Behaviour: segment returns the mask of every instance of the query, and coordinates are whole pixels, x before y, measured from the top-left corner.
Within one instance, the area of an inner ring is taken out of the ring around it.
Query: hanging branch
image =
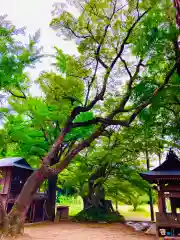
[[[124,106],[124,105],[127,101],[127,97],[129,97],[129,92],[128,90],[127,93],[128,95],[125,95],[119,107],[118,107],[113,111],[109,114],[107,118],[103,118],[99,117],[93,119],[85,122],[80,122],[74,123],[72,124],[72,128],[77,127],[82,127],[94,124],[101,123],[105,125],[118,125],[122,126],[129,127],[130,125],[141,111],[149,105],[151,104],[154,97],[157,96],[158,93],[163,90],[170,80],[171,77],[177,68],[177,64],[179,63],[175,63],[173,67],[168,73],[165,78],[163,83],[155,90],[150,99],[142,103],[135,109],[134,113],[130,116],[128,120],[113,120],[114,117],[119,113],[120,113]],[[132,78],[128,85],[129,87],[127,88],[131,89],[132,83],[132,81],[133,83]],[[135,72],[136,75],[139,70]],[[141,60],[138,65],[140,66],[140,65]]]

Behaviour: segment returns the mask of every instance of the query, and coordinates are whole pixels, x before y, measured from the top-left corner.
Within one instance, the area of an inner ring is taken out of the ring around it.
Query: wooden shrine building
[[[31,167],[23,158],[19,157],[14,157],[12,158],[8,158],[0,159],[0,173],[2,176],[0,179],[0,194],[2,198],[6,211],[9,212],[11,209],[15,201],[27,179],[32,173],[35,169],[31,168]],[[47,194],[45,193],[40,193],[40,191],[38,191],[34,196],[34,197],[27,214],[26,219],[27,222],[38,222],[46,220],[46,216],[45,205],[47,198]]]
[[[142,173],[140,174],[143,179],[154,185],[154,187],[157,191],[158,195],[158,208],[159,212],[156,213],[156,224],[157,234],[158,238],[163,239],[180,239],[180,161],[174,152],[170,149],[169,153],[168,153],[165,161],[159,166],[151,171]]]

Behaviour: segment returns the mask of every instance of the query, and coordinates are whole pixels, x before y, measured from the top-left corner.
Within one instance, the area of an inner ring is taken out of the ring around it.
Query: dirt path
[[[20,240],[31,240],[29,239],[38,240],[52,240],[56,239],[57,240],[153,240],[157,239],[153,236],[146,236],[145,234],[141,233],[134,232],[130,227],[119,224],[81,224],[77,223],[67,222],[68,223],[50,224],[46,224],[26,227],[25,232],[25,236],[17,239]]]

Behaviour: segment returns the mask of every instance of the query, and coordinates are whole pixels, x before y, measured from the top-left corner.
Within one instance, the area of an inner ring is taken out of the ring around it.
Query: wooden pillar
[[[166,208],[164,195],[162,191],[158,191],[158,205],[159,213],[166,213]]]

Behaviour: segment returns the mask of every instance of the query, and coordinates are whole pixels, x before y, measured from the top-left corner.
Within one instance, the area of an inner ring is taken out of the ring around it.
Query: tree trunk
[[[33,172],[24,185],[24,186],[13,207],[5,220],[4,219],[3,225],[4,231],[4,235],[10,235],[15,236],[23,232],[23,229],[25,217],[31,203],[34,195],[37,191],[37,190],[41,185],[45,179],[49,178],[52,174],[52,173],[49,168],[43,165],[41,168]]]
[[[48,180],[48,199],[46,205],[46,213],[48,220],[53,221],[54,221],[55,215],[56,199],[56,188],[57,180],[57,176],[51,176]]]
[[[150,212],[151,216],[151,220],[153,223],[155,219],[154,214],[154,209],[152,195],[152,190],[150,186],[149,188],[148,194],[149,196],[149,200]],[[148,150],[146,147],[146,153],[145,151],[146,156],[146,160],[147,168],[148,172],[150,169],[150,162],[149,157]]]
[[[137,202],[136,204],[135,202],[133,205],[133,211],[136,211],[138,206]]]
[[[84,221],[97,222],[101,221],[110,222],[123,222],[125,221],[123,217],[119,213],[114,210],[112,204],[111,200],[106,200],[103,186],[100,184],[94,188],[91,188],[91,192],[90,190],[88,196],[84,197],[83,196],[84,209],[75,216],[75,219],[79,221]]]
[[[116,212],[118,212],[118,196],[117,185],[116,187],[115,200]]]
[[[51,176],[48,180],[48,193],[47,191],[48,197],[46,205],[46,213],[48,220],[53,221],[54,221],[55,215],[56,199],[56,191],[57,179],[58,179],[57,175],[55,175]],[[58,151],[56,155],[51,161],[50,164],[51,166],[55,164],[59,161],[59,158]]]
[[[4,224],[6,216],[7,216],[4,206],[1,196],[0,197],[0,229],[3,229]]]
[[[105,200],[104,189],[102,186],[98,186],[98,188],[94,189],[95,190],[90,192],[88,196],[84,197],[82,197],[83,201],[83,210],[85,211],[91,208],[95,208],[97,212],[102,212],[107,214],[113,212],[114,212],[113,205],[112,207],[112,202],[109,200]]]
[[[83,208],[84,210],[88,209],[89,205],[88,201],[88,197],[86,196],[84,196],[82,197],[83,201]]]
[[[98,212],[100,212],[106,214],[113,212],[114,212],[111,201],[107,200],[105,200],[105,191],[103,185],[101,181],[97,181],[101,178],[104,178],[106,174],[107,166],[109,165],[105,164],[106,165],[102,166],[93,174],[91,176],[89,179],[88,190],[88,196],[84,197],[83,198],[84,208],[83,210],[85,211],[90,209],[90,208],[94,209]]]
[[[21,192],[16,200],[14,205],[4,222],[3,226],[5,230],[4,231],[4,235],[12,235],[14,236],[23,232],[24,222],[26,214],[32,201],[34,195],[40,187],[44,180],[56,175],[64,170],[69,164],[74,157],[82,150],[90,145],[94,140],[100,136],[102,132],[105,128],[104,126],[100,126],[88,139],[84,140],[76,145],[64,158],[64,159],[59,162],[51,167],[51,161],[56,157],[64,137],[66,133],[64,130],[52,147],[47,155],[43,160],[43,164],[38,170],[34,171],[31,175],[27,180],[22,189]],[[64,129],[68,132],[68,130]]]
[[[109,164],[104,164],[106,165],[102,166],[99,168],[97,170],[94,174],[92,174],[88,182],[89,182],[88,187],[89,187],[88,200],[88,208],[91,207],[93,207],[97,209],[98,212],[98,210],[103,211],[108,213],[110,210],[109,206],[106,200],[105,199],[105,193],[103,185],[100,179],[101,178],[105,178],[106,176],[106,172],[108,165]]]

